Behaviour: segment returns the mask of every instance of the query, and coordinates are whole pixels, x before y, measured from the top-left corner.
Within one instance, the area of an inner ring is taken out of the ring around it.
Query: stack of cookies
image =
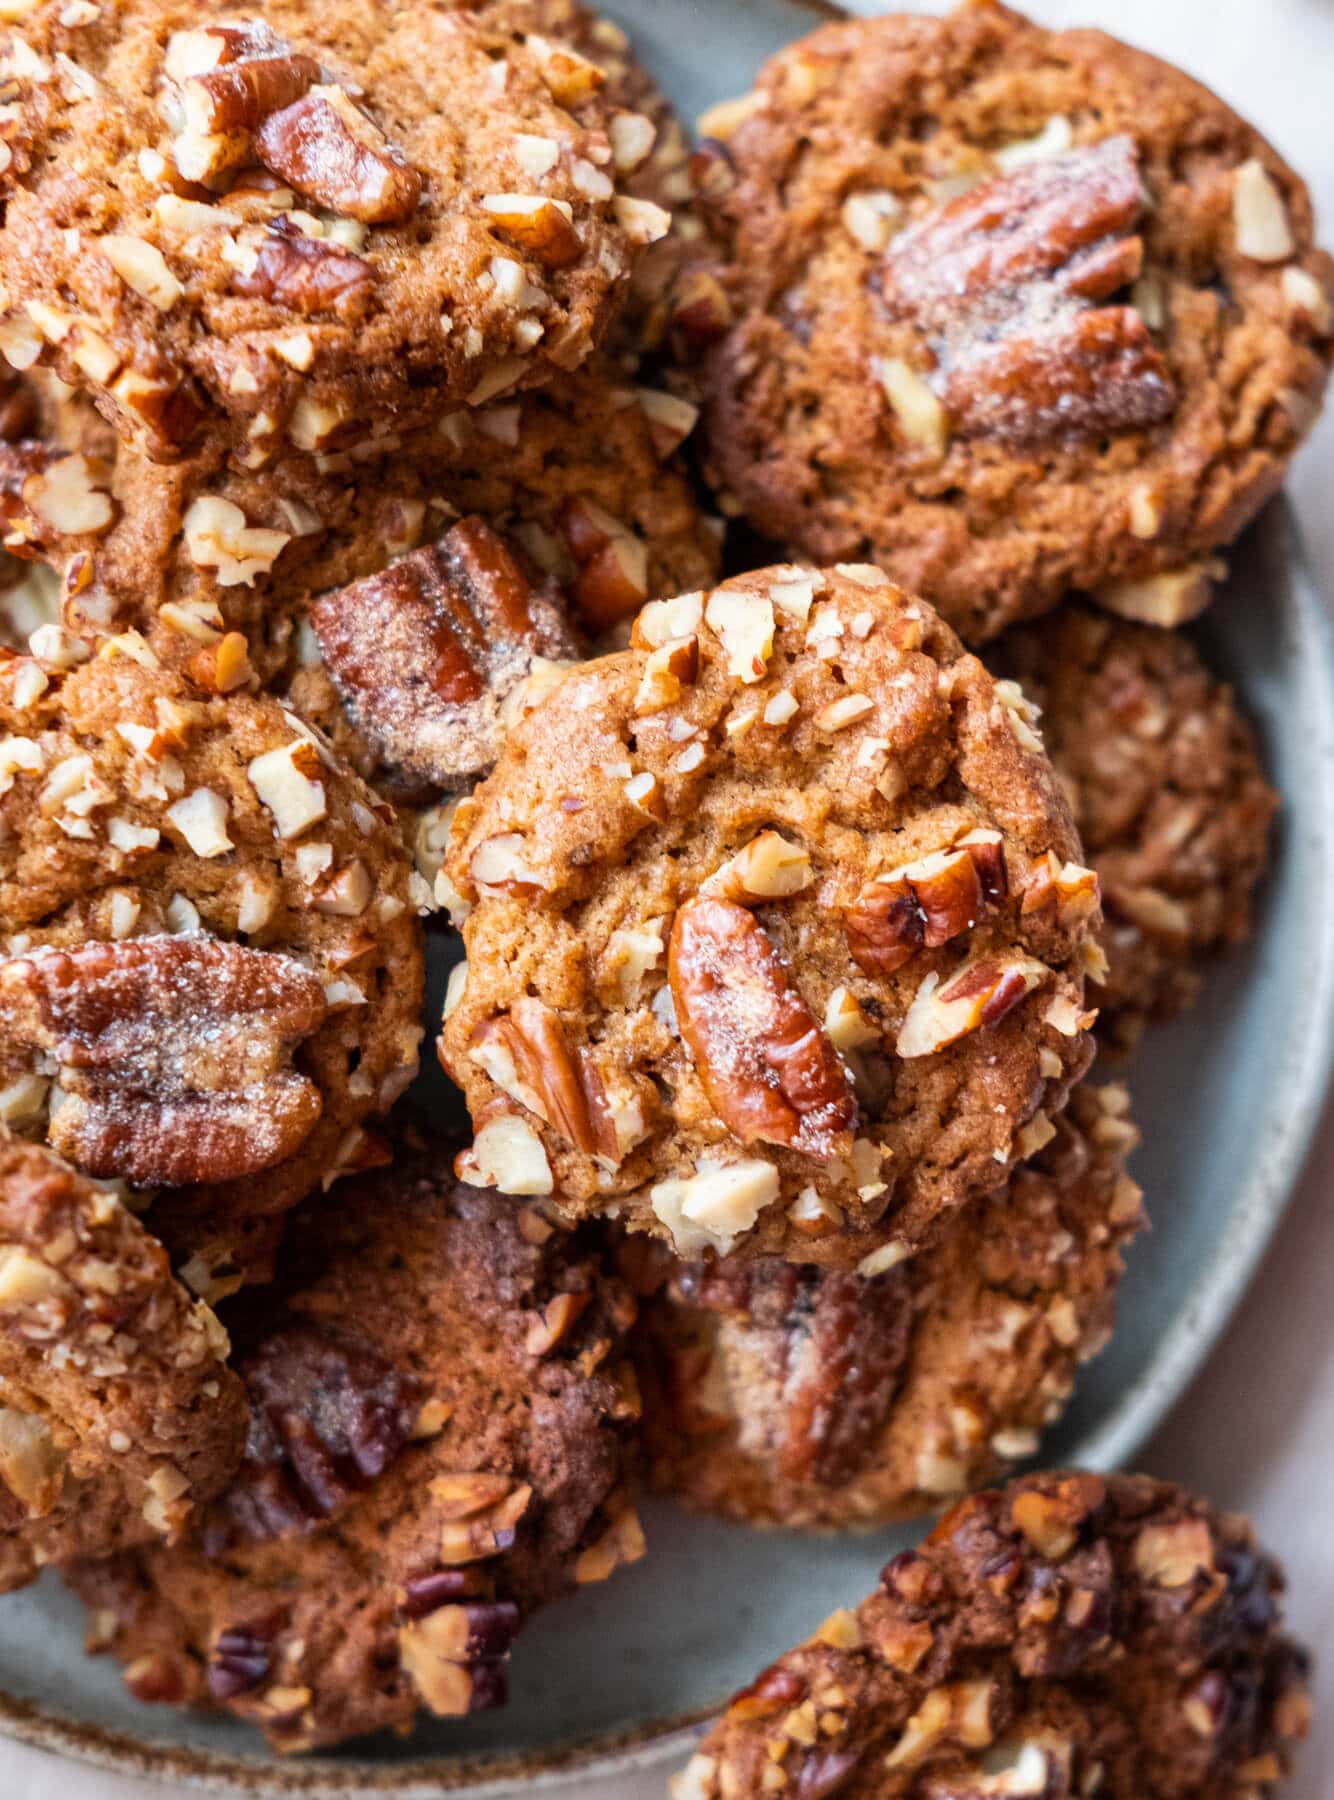
[[[963,1499],[1032,1455],[1112,1327],[1124,1250],[1144,1225],[1131,1097],[1113,1058],[1195,994],[1207,954],[1246,938],[1275,804],[1249,724],[1183,632],[1317,414],[1334,345],[1334,283],[1301,182],[1246,123],[1180,73],[1093,31],[1052,34],[985,0],[948,16],[830,24],[771,60],[748,95],[709,114],[694,149],[617,26],[566,0],[271,0],[241,16],[213,0],[13,0],[0,41],[0,515],[0,1586],[60,1568],[140,1700],[228,1708],[288,1752],[501,1703],[511,1642],[533,1609],[646,1553],[633,1499],[646,1486],[751,1525],[861,1531],[958,1503],[924,1546],[739,1698],[680,1782],[689,1800],[1260,1795],[1304,1725],[1303,1656],[1281,1633],[1280,1574],[1240,1523],[1161,1483],[1062,1473]],[[457,1093],[416,1082],[423,1036]]]

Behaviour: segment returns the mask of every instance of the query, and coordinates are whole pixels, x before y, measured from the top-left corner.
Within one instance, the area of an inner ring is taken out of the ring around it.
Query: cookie
[[[179,664],[229,630],[245,633],[251,665],[260,679],[272,683],[319,658],[316,644],[296,631],[312,596],[379,574],[390,559],[433,541],[459,516],[476,513],[515,540],[540,573],[551,576],[585,628],[597,634],[627,618],[646,600],[710,581],[718,572],[719,536],[694,499],[677,451],[694,423],[695,408],[661,388],[640,385],[600,355],[577,376],[477,411],[440,406],[432,423],[413,432],[381,431],[316,456],[288,450],[246,470],[216,447],[166,468],[124,450],[111,466],[86,451],[79,412],[64,419],[56,441],[0,445],[0,489],[10,547],[55,566],[63,578],[66,624],[80,634],[137,628],[166,663]]]
[[[75,1569],[71,1580],[90,1608],[90,1647],[113,1650],[136,1697],[178,1703],[213,1702],[260,1726],[277,1750],[302,1750],[389,1727],[405,1731],[422,1708],[449,1717],[503,1701],[508,1649],[521,1622],[537,1605],[641,1555],[644,1542],[623,1484],[636,1399],[622,1344],[634,1304],[591,1254],[537,1215],[450,1181],[447,1152],[350,1186],[298,1215],[287,1237],[301,1285],[241,1343],[238,1363],[252,1402],[250,1436],[241,1473],[213,1507],[194,1546],[139,1552]]]
[[[999,1180],[1038,1109],[1053,1111],[1088,1058],[1081,970],[1099,906],[1058,786],[1012,686],[997,685],[935,614],[870,566],[777,567],[644,609],[631,648],[570,672],[510,734],[495,772],[456,809],[443,881],[463,922],[468,971],[454,982],[440,1047],[443,1064],[464,1091],[478,1136],[459,1172],[510,1193],[549,1194],[568,1219],[610,1214],[691,1256],[706,1249],[876,1267],[926,1240],[941,1217]]]
[[[1097,31],[1048,32],[989,0],[977,0],[942,18],[897,15],[828,25],[776,55],[720,124],[728,140],[700,146],[700,192],[725,243],[723,308],[714,295],[713,342],[701,369],[708,467],[727,507],[793,553],[823,562],[866,557],[927,598],[973,644],[1053,607],[1070,588],[1094,589],[1171,572],[1233,538],[1273,492],[1319,409],[1334,341],[1334,264],[1314,247],[1307,189],[1251,127],[1182,73]]]
[[[674,1800],[716,1800],[781,1793],[812,1800],[982,1800],[989,1795],[1099,1796],[1104,1800],[1243,1800],[1266,1793],[1287,1773],[1292,1742],[1307,1729],[1306,1655],[1282,1630],[1282,1571],[1256,1543],[1251,1525],[1174,1486],[1139,1476],[1060,1473],[1031,1476],[958,1505],[921,1546],[887,1563],[878,1589],[855,1610],[836,1611],[806,1644],[780,1658],[732,1703],[673,1787]]]
[[[312,451],[332,432],[438,410],[442,397],[473,406],[579,366],[609,324],[638,251],[668,229],[661,210],[616,189],[635,132],[601,99],[604,71],[554,36],[574,9],[523,2],[422,8],[349,0],[318,9],[272,0],[261,17],[237,14],[217,0],[184,9],[172,0],[127,0],[90,16],[49,0],[24,14],[0,49],[15,94],[0,251],[6,270],[3,351],[17,368],[42,360],[92,395],[125,440],[167,462],[204,439],[259,446],[272,438]]]
[[[214,1314],[173,1279],[164,1250],[110,1192],[76,1173],[43,1148],[17,1140],[0,1127],[0,1592],[27,1584],[47,1564],[106,1553],[159,1537],[176,1538],[239,1466],[248,1412],[241,1383],[225,1365],[229,1339]]]
[[[1168,1016],[1193,1002],[1200,984],[1199,964],[1208,954],[1245,942],[1252,932],[1254,892],[1268,865],[1268,837],[1279,799],[1266,780],[1254,732],[1228,687],[1213,677],[1189,638],[1068,606],[1055,620],[1011,633],[997,647],[993,665],[1018,679],[1042,713],[1042,733],[1067,790],[1087,854],[1099,873],[1105,916],[1100,940],[1109,968],[1091,990],[1103,1036],[1127,1046],[1148,1020]]]
[[[1124,1246],[1144,1223],[1140,1190],[1125,1172],[1124,1157],[1137,1141],[1124,1088],[1084,1083],[1056,1121],[1034,1120],[1027,1129],[1030,1154],[998,1191],[963,1208],[941,1245],[870,1279],[768,1259],[752,1263],[674,1264],[646,1271],[664,1281],[642,1310],[636,1338],[645,1410],[644,1430],[655,1484],[707,1512],[788,1528],[865,1529],[919,1514],[997,1478],[1037,1449],[1041,1430],[1060,1415],[1080,1364],[1101,1349],[1111,1331]]]
[[[51,627],[35,655],[0,658],[0,991],[0,1076],[5,1124],[48,1143],[82,1171],[157,1194],[153,1227],[180,1246],[226,1262],[227,1234],[239,1220],[272,1216],[375,1151],[363,1121],[391,1105],[416,1073],[422,990],[421,942],[406,856],[393,823],[300,720],[270,700],[219,691],[229,639],[200,660],[195,681],[163,669],[139,637],[107,639],[89,661],[82,643]]]

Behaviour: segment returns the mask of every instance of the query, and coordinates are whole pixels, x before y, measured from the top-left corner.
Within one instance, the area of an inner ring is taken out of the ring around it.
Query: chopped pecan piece
[[[681,1032],[717,1116],[741,1143],[772,1142],[818,1158],[848,1153],[858,1110],[847,1070],[797,990],[779,953],[750,911],[733,901],[696,896],[677,912],[669,946],[669,981]]]
[[[307,1527],[313,1519],[328,1516],[385,1472],[410,1440],[423,1397],[418,1383],[362,1341],[330,1326],[294,1323],[268,1337],[254,1357],[240,1368],[251,1402],[251,1419],[242,1468],[212,1510],[204,1533],[210,1555],[237,1541],[260,1541]]]
[[[1046,965],[1032,958],[984,957],[968,962],[941,986],[936,975],[928,975],[918,989],[899,1034],[896,1047],[899,1057],[908,1058],[933,1054],[975,1031],[996,1024],[1052,973]]]
[[[174,33],[168,43],[165,64],[169,82],[162,105],[174,134],[174,154],[179,173],[189,181],[204,182],[251,160],[253,130],[270,114],[289,105],[320,79],[321,67],[312,57],[298,53],[258,20],[244,20]]]
[[[314,86],[280,111],[271,110],[254,135],[254,147],[259,160],[298,192],[342,216],[370,224],[399,223],[413,215],[422,194],[422,177],[385,138],[376,126],[337,85]]]
[[[361,317],[367,309],[376,277],[374,268],[365,259],[331,242],[313,239],[302,234],[284,217],[272,224],[252,270],[232,276],[232,291],[243,296],[271,300],[305,315],[328,312],[346,321]]]
[[[997,831],[977,830],[949,848],[932,853],[900,869],[877,876],[865,884],[845,914],[845,931],[852,957],[867,974],[888,975],[904,965],[920,947],[938,947],[973,927],[988,906],[997,904],[1008,895],[1008,874],[1003,841]]]
[[[884,265],[882,296],[891,317],[915,323],[936,356],[937,366],[927,379],[948,407],[956,430],[1020,446],[1151,424],[1171,414],[1176,391],[1164,360],[1141,316],[1131,306],[1096,306],[1135,281],[1142,268],[1143,243],[1132,231],[1145,203],[1134,140],[1123,134],[987,181],[892,238]]]
[[[285,956],[213,940],[159,936],[109,943],[90,943],[70,952],[42,949],[0,965],[0,1063],[44,1054],[57,1062],[61,1103],[53,1113],[48,1134],[54,1149],[95,1176],[120,1176],[140,1186],[165,1186],[233,1179],[273,1166],[291,1154],[312,1128],[322,1108],[318,1088],[290,1066],[291,1051],[321,1025],[327,1008],[323,985],[312,972]]]
[[[581,1151],[617,1166],[631,1147],[645,1136],[647,1109],[653,1102],[631,1077],[600,1067],[589,1049],[571,1052],[558,1014],[537,998],[525,995],[509,1012],[483,1022],[472,1033],[469,1055],[505,1091]]]
[[[559,605],[546,588],[535,588],[502,539],[477,517],[459,522],[438,544],[418,549],[375,576],[319,597],[310,615],[328,670],[361,727],[387,762],[441,787],[456,787],[485,773],[497,758],[504,735],[505,703],[532,671],[536,658],[563,659],[577,655],[577,643]]]

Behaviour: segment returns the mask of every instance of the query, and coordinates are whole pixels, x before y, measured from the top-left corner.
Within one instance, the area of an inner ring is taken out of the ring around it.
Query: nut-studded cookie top
[[[716,482],[768,537],[821,561],[869,555],[931,600],[972,643],[1054,605],[1065,591],[1168,571],[1231,538],[1280,483],[1287,460],[1318,412],[1334,339],[1334,267],[1312,247],[1312,211],[1302,182],[1243,120],[1182,73],[1095,31],[1046,32],[996,4],[977,3],[939,19],[903,15],[827,26],[772,58],[747,98],[719,114],[726,141],[703,144],[694,167],[728,254],[704,376],[708,454]]]
[[[95,396],[124,436],[165,461],[205,434],[254,445],[276,437],[310,449],[333,428],[409,414],[422,397],[432,412],[439,394],[474,405],[580,364],[607,324],[637,253],[667,229],[666,212],[617,188],[652,146],[601,98],[605,72],[558,36],[574,10],[561,4],[414,7],[349,0],[316,9],[277,0],[250,16],[216,0],[184,8],[167,0],[123,0],[92,13],[51,0],[27,11],[0,45],[4,73],[15,90],[5,185],[3,351],[17,367],[41,357]]]
[[[1124,1245],[1145,1222],[1139,1188],[1125,1171],[1124,1155],[1137,1141],[1124,1088],[1085,1082],[1058,1119],[1034,1118],[1023,1134],[1026,1159],[998,1191],[961,1209],[943,1243],[876,1277],[797,1267],[776,1259],[647,1267],[664,1284],[643,1307],[636,1341],[645,1400],[645,1433],[656,1483],[709,1512],[788,1527],[865,1528],[921,1513],[999,1476],[1038,1448],[1040,1432],[1060,1415],[1080,1364],[1103,1346],[1111,1330]]]
[[[34,1579],[41,1567],[79,1556],[96,1556],[159,1537],[176,1538],[236,1469],[243,1448],[246,1410],[241,1382],[225,1365],[229,1339],[212,1312],[172,1278],[165,1252],[110,1192],[76,1173],[44,1148],[18,1140],[0,1128],[0,1588],[11,1589]]]
[[[716,1800],[774,1793],[828,1800],[987,1800],[992,1796],[1104,1796],[1106,1800],[1242,1800],[1270,1792],[1286,1771],[1289,1747],[1306,1728],[1305,1655],[1281,1630],[1282,1576],[1243,1518],[1220,1514],[1179,1488],[1140,1477],[1044,1473],[978,1496],[950,1512],[922,1547],[888,1563],[878,1590],[855,1610],[835,1613],[806,1644],[782,1657],[736,1698],[673,1787],[674,1800]]]
[[[192,681],[163,669],[139,637],[106,639],[89,661],[85,645],[49,627],[31,655],[0,659],[0,1082],[5,1123],[49,1143],[80,1170],[160,1191],[166,1212],[257,1215],[279,1211],[368,1153],[364,1118],[391,1105],[416,1070],[422,974],[419,933],[402,842],[365,790],[296,717],[269,700],[211,691],[218,656],[204,653]]]
[[[1147,1018],[1167,1016],[1193,1000],[1199,985],[1198,963],[1208,952],[1243,942],[1251,933],[1254,890],[1268,863],[1267,839],[1278,797],[1266,781],[1254,732],[1229,688],[1214,678],[1187,636],[1108,618],[1084,608],[1066,607],[1054,622],[1013,632],[998,645],[994,666],[1018,678],[1041,711],[1043,736],[1069,794],[1086,849],[1100,876],[1106,916],[1100,940],[1110,966],[1094,990],[1101,1030],[1125,1043],[1133,1042]]]
[[[381,573],[387,560],[433,541],[461,514],[475,513],[516,540],[537,571],[557,582],[568,606],[596,634],[631,616],[645,600],[700,585],[718,573],[718,536],[694,500],[676,451],[695,423],[695,409],[662,388],[636,383],[599,354],[576,376],[477,410],[437,402],[431,422],[410,432],[370,431],[315,456],[287,448],[240,469],[216,446],[165,468],[127,451],[111,462],[85,429],[92,408],[67,406],[49,434],[0,445],[0,503],[4,545],[15,554],[51,564],[62,576],[66,624],[78,631],[140,630],[163,660],[176,666],[232,629],[246,635],[250,666],[265,682],[313,649],[293,628],[311,597]]]
[[[182,1703],[212,1700],[262,1727],[279,1750],[298,1750],[387,1727],[407,1728],[421,1708],[449,1717],[504,1701],[507,1652],[523,1616],[569,1586],[601,1580],[643,1552],[643,1538],[623,1485],[627,1433],[639,1405],[621,1341],[635,1310],[624,1287],[604,1275],[597,1259],[537,1214],[453,1184],[446,1151],[345,1190],[297,1215],[288,1232],[294,1271],[317,1270],[251,1333],[238,1323],[239,1363],[252,1403],[250,1438],[241,1473],[212,1509],[198,1543],[78,1569],[73,1580],[92,1610],[95,1647],[114,1649],[137,1697]]]
[[[933,613],[867,565],[822,572],[784,565],[644,609],[630,649],[573,671],[511,734],[495,773],[457,810],[446,872],[466,917],[467,978],[452,991],[440,1053],[467,1096],[478,1138],[460,1171],[512,1193],[554,1193],[569,1217],[608,1212],[690,1254],[709,1248],[854,1264],[918,1246],[941,1215],[1000,1179],[1025,1124],[1044,1104],[1052,1111],[1087,1058],[1081,964],[1098,901],[1058,788],[1015,689],[996,684]]]

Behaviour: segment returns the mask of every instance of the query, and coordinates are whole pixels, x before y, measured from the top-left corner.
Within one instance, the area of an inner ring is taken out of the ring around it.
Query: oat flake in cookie
[[[406,1730],[421,1710],[452,1717],[504,1701],[508,1648],[532,1609],[573,1586],[599,1581],[643,1553],[643,1537],[623,1484],[638,1401],[621,1341],[635,1311],[627,1291],[586,1251],[535,1213],[452,1183],[444,1150],[334,1193],[325,1204],[299,1212],[288,1233],[298,1288],[248,1331],[237,1323],[237,1361],[252,1402],[250,1438],[241,1473],[211,1510],[194,1547],[150,1551],[76,1569],[72,1580],[90,1608],[90,1648],[114,1650],[137,1697],[180,1704],[211,1701],[262,1727],[277,1750],[300,1750],[389,1727]]]
[[[730,1800],[783,1793],[797,1800],[979,1800],[1022,1795],[1037,1800],[1258,1800],[1286,1775],[1292,1743],[1307,1730],[1306,1655],[1283,1631],[1281,1570],[1257,1544],[1250,1523],[1168,1484],[1137,1476],[1055,1473],[1031,1476],[956,1506],[921,1547],[887,1563],[878,1589],[855,1610],[839,1611],[738,1695],[672,1787],[674,1800]]]
[[[52,0],[24,11],[0,43],[0,67],[14,91],[0,248],[4,267],[2,349],[17,368],[42,358],[95,396],[122,436],[164,461],[204,435],[260,448],[271,438],[314,450],[333,431],[434,407],[442,395],[472,406],[579,365],[606,327],[638,253],[668,228],[666,213],[623,192],[601,67],[544,31],[567,10],[536,5],[416,6],[349,0],[316,8],[278,0],[249,15],[217,0],[185,7],[168,0],[118,0],[93,11]]]
[[[110,1191],[81,1176],[42,1147],[20,1141],[0,1128],[0,1591],[23,1586],[48,1564],[107,1552],[157,1538],[177,1538],[237,1468],[244,1443],[246,1408],[241,1382],[225,1365],[229,1338],[212,1312],[172,1277],[165,1252]]]
[[[634,1239],[626,1246],[627,1264],[641,1263],[639,1286],[663,1283],[644,1303],[636,1338],[653,1481],[694,1506],[752,1522],[821,1529],[869,1528],[924,1512],[1000,1476],[1037,1449],[1041,1431],[1059,1417],[1080,1364],[1101,1349],[1111,1331],[1124,1246],[1145,1223],[1139,1188],[1125,1171],[1124,1157],[1137,1141],[1124,1088],[1082,1083],[1058,1119],[1035,1118],[1023,1133],[1026,1159],[997,1191],[962,1208],[941,1244],[876,1277],[799,1267],[777,1259],[672,1265],[660,1252],[643,1265]]]
[[[666,1239],[683,1255],[735,1249],[879,1270],[928,1237],[942,1215],[999,1181],[1030,1118],[1057,1108],[1089,1056],[1082,969],[1098,913],[1096,885],[1017,689],[995,683],[932,612],[866,565],[824,572],[784,565],[643,609],[630,649],[576,669],[510,735],[495,773],[457,809],[443,882],[463,923],[469,963],[451,991],[440,1055],[465,1092],[478,1137],[459,1172],[512,1194],[550,1194],[569,1219],[605,1214]]]
[[[1068,793],[1088,856],[1099,872],[1105,915],[1100,941],[1109,966],[1090,993],[1099,1008],[1099,1031],[1125,1045],[1134,1042],[1147,1019],[1167,1017],[1195,1000],[1203,957],[1251,936],[1255,887],[1268,865],[1268,834],[1279,800],[1266,780],[1254,732],[1228,687],[1213,678],[1189,637],[1067,606],[1056,620],[1015,631],[997,644],[992,666],[1020,680],[1028,697],[1042,709],[1042,734]]]
[[[1312,245],[1312,209],[1303,183],[1244,121],[1182,73],[1097,31],[1047,32],[989,0],[977,0],[942,19],[899,15],[830,25],[777,55],[721,124],[728,142],[703,144],[696,160],[701,194],[727,247],[724,305],[714,295],[714,342],[701,371],[709,465],[726,502],[771,539],[819,561],[868,556],[931,600],[970,642],[1053,607],[1065,591],[1169,572],[1232,538],[1280,483],[1290,457],[1318,413],[1334,339],[1334,268]]]
[[[214,690],[228,640],[199,658],[194,680],[166,671],[135,635],[106,640],[95,653],[52,626],[34,637],[34,654],[0,658],[0,949],[0,1094],[4,1124],[49,1144],[82,1171],[157,1192],[152,1225],[197,1265],[228,1263],[247,1220],[272,1218],[317,1185],[379,1153],[363,1122],[391,1105],[416,1072],[422,980],[420,937],[404,849],[370,794],[295,717],[270,700]]]

